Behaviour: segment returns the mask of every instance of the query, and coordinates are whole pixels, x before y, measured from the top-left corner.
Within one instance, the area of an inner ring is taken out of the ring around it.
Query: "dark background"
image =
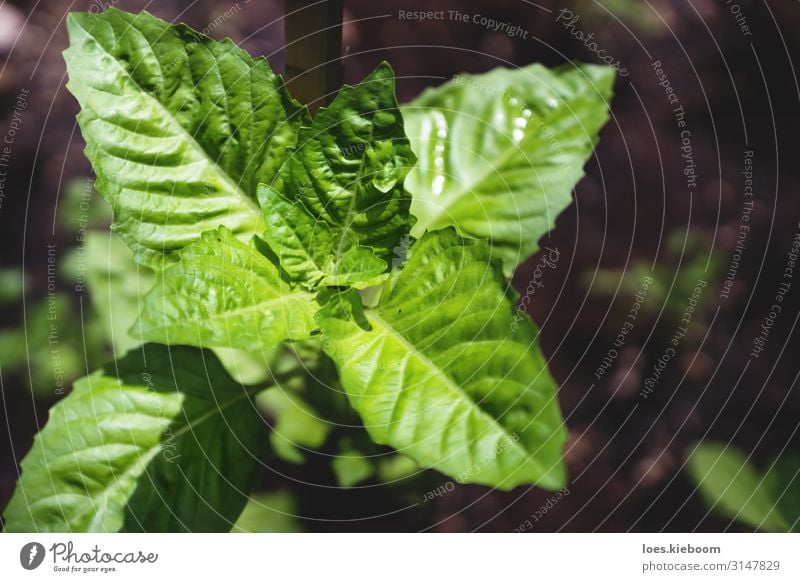
[[[795,0],[777,2],[706,0],[636,0],[553,2],[549,0],[425,1],[346,0],[343,38],[345,79],[355,84],[384,58],[395,68],[401,102],[461,72],[479,73],[501,66],[598,60],[555,19],[563,7],[581,16],[576,28],[595,33],[596,42],[631,72],[618,80],[610,121],[572,204],[543,243],[561,250],[557,269],[548,270],[531,312],[542,331],[542,343],[560,387],[560,399],[571,435],[566,457],[571,478],[568,494],[534,524],[534,531],[709,531],[749,529],[709,513],[682,469],[688,448],[701,438],[733,443],[762,465],[782,451],[800,451],[797,324],[800,282],[795,280],[760,358],[749,358],[753,342],[772,303],[800,217],[799,87],[794,59],[799,57],[800,4]],[[0,9],[0,135],[6,132],[20,88],[30,89],[29,105],[16,138],[0,213],[0,267],[25,267],[27,293],[36,298],[46,292],[46,244],[73,245],[75,236],[54,225],[58,197],[70,179],[92,176],[75,122],[77,104],[64,88],[65,15],[69,10],[87,10],[93,2],[7,2]],[[303,467],[280,467],[285,476],[265,475],[264,486],[293,492],[304,530],[360,530],[511,531],[543,506],[553,494],[531,487],[503,493],[476,486],[459,487],[434,501],[402,510],[422,498],[382,486],[346,491],[333,487],[329,468],[312,460]],[[17,461],[27,450],[53,399],[32,396],[23,370],[0,370],[4,414],[0,420],[0,508],[9,500],[17,477]],[[230,36],[253,55],[266,55],[277,70],[283,70],[282,2],[239,1],[237,11],[214,29],[211,37]],[[612,344],[631,303],[630,275],[653,267],[659,284],[612,370],[597,382],[593,374]],[[665,348],[697,277],[707,280],[690,333],[649,399],[639,398],[640,387]],[[200,31],[235,3],[119,1],[115,6],[132,12],[145,8],[164,19],[183,21]],[[743,201],[743,151],[753,149],[755,203],[747,241],[729,300],[719,295],[735,247]],[[512,39],[472,23],[400,21],[397,10],[455,9],[517,24],[530,32],[527,39]],[[699,178],[696,189],[686,190],[679,130],[650,63],[660,60],[685,110]],[[4,307],[2,327],[22,326],[24,309]],[[515,274],[515,285],[524,290],[538,258],[533,257]],[[738,5],[753,35],[743,35],[730,9]],[[425,487],[445,481],[431,472]]]

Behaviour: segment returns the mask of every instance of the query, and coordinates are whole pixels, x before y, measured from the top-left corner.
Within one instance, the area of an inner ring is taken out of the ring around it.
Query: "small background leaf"
[[[705,442],[697,445],[689,457],[687,469],[709,507],[727,517],[741,521],[756,528],[774,531],[785,531],[787,526],[783,518],[776,509],[776,502],[767,485],[763,474],[756,470],[748,461],[746,455],[734,447],[719,443]]]

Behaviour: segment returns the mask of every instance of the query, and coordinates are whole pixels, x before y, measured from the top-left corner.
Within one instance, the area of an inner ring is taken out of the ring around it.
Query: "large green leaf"
[[[385,62],[357,86],[342,88],[330,107],[320,109],[310,127],[301,128],[296,149],[276,181],[259,187],[259,198],[268,227],[267,240],[279,258],[282,267],[295,279],[305,281],[310,285],[368,285],[386,270],[394,250],[408,233],[412,223],[409,211],[411,201],[403,187],[403,182],[415,159],[403,129],[403,122],[394,93],[394,73]]]
[[[788,523],[780,513],[778,500],[783,492],[778,491],[774,496],[775,489],[780,489],[779,480],[775,482],[752,466],[743,452],[736,448],[722,443],[706,442],[696,445],[688,459],[687,469],[709,507],[718,513],[743,522],[756,528],[773,531],[787,531]]]
[[[425,231],[454,224],[463,234],[491,240],[494,256],[502,259],[507,274],[538,249],[537,241],[553,227],[556,217],[570,204],[572,189],[583,174],[583,165],[592,152],[600,129],[608,119],[608,106],[615,72],[609,67],[587,65],[562,67],[554,70],[535,64],[518,70],[499,68],[482,75],[462,75],[436,89],[429,89],[402,109],[407,132],[419,161],[405,183],[414,198],[411,211],[419,219],[412,233],[418,236]]]
[[[251,399],[250,390],[232,381],[211,351],[147,344],[108,367],[76,382],[73,391],[51,410],[50,418],[22,463],[22,475],[5,513],[6,531],[30,532],[195,531],[228,531],[247,501],[259,465],[258,456],[263,440],[263,425]]]
[[[203,347],[224,347],[255,351],[259,349],[267,351],[286,339],[307,339],[316,327],[313,317],[316,310],[313,296],[306,292],[294,289],[281,278],[278,267],[256,248],[256,240],[246,244],[236,239],[230,231],[223,227],[216,231],[204,232],[201,239],[181,250],[179,262],[161,271],[153,288],[144,298],[137,330],[146,339],[168,344],[185,344]]]
[[[285,160],[286,150],[295,144],[298,127],[307,117],[306,110],[291,98],[264,58],[253,59],[229,40],[214,41],[182,25],[173,26],[144,12],[135,15],[111,9],[98,14],[72,13],[68,16],[70,47],[64,52],[70,79],[68,86],[83,108],[78,119],[87,146],[85,151],[97,175],[96,188],[114,207],[114,228],[133,250],[136,261],[158,269],[203,232],[224,225],[244,239],[264,229],[256,201],[256,187],[261,182],[270,183]]]
[[[435,468],[461,481],[485,484],[507,489],[522,483],[535,483],[552,490],[564,486],[565,472],[561,457],[566,434],[556,399],[556,387],[536,342],[536,330],[530,320],[515,321],[513,294],[495,264],[490,263],[488,243],[459,237],[452,228],[426,234],[412,247],[407,265],[390,279],[376,309],[363,311],[358,293],[351,291],[332,296],[317,318],[326,336],[324,347],[337,364],[343,387],[374,441],[391,446],[424,466]]]

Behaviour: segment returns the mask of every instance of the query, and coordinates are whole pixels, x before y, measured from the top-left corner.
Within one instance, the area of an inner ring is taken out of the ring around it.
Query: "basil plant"
[[[577,64],[551,70],[539,65],[457,77],[402,106],[396,101],[393,70],[384,62],[356,86],[343,86],[330,104],[313,115],[292,97],[264,58],[253,58],[229,40],[219,41],[151,16],[112,10],[69,15],[68,88],[80,105],[79,123],[99,192],[113,210],[112,231],[128,246],[137,271],[153,284],[130,307],[138,315],[125,340],[130,350],[81,380],[54,407],[21,466],[21,478],[4,514],[7,531],[228,531],[236,521],[265,465],[287,445],[275,432],[290,434],[303,414],[334,419],[334,408],[352,415],[372,441],[458,481],[507,490],[525,483],[556,491],[567,479],[562,457],[567,434],[557,400],[557,388],[538,344],[537,329],[527,316],[520,321],[509,277],[566,208],[607,117],[615,72],[607,67]],[[269,395],[283,394],[284,414],[273,425],[260,402],[277,401]],[[242,380],[243,361],[261,361],[263,377],[254,383]]]

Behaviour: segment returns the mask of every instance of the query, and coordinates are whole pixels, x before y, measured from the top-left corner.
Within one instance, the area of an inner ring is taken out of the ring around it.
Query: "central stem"
[[[341,50],[343,7],[343,0],[285,0],[285,68],[288,88],[293,96],[308,106],[312,113],[332,100],[342,83]]]

